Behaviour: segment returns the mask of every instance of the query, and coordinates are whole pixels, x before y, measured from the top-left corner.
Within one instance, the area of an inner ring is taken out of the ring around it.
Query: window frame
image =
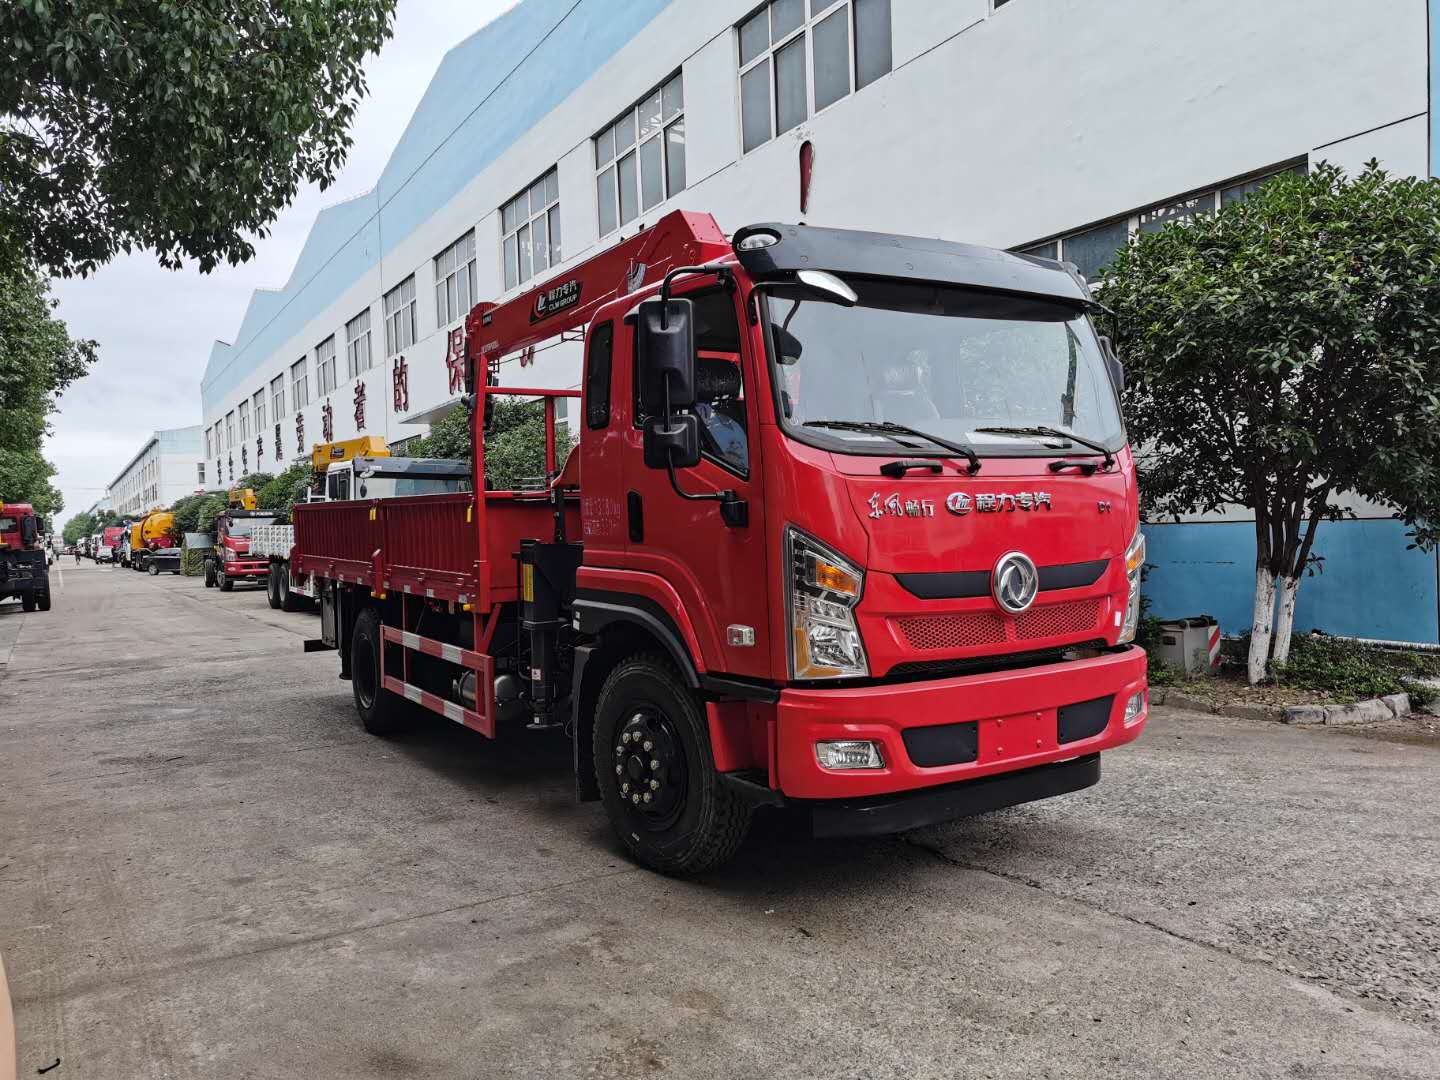
[[[436,328],[444,330],[464,319],[477,302],[478,275],[476,230],[472,227],[432,258],[432,270],[436,300]],[[448,301],[448,284],[453,280],[457,283],[456,294],[457,312],[450,312]],[[459,298],[459,284],[462,273],[468,276],[467,286],[468,304],[461,304]],[[451,255],[455,255],[456,263],[448,273],[442,275],[440,271],[441,260]],[[468,259],[461,265],[462,252],[468,241]],[[442,310],[442,298],[446,301]]]
[[[412,273],[382,296],[382,318],[385,328],[385,347],[387,360],[414,346],[418,338],[416,275]],[[407,321],[404,317],[408,314],[408,340],[402,343],[400,329]],[[398,298],[394,310],[390,309],[392,298]],[[408,285],[409,289],[408,299],[403,292]]]
[[[262,437],[264,430],[267,426],[266,390],[263,388],[252,395],[252,414],[254,418],[255,434]]]
[[[286,392],[286,373],[282,372],[270,380],[268,385],[271,398],[272,411],[274,412],[273,422],[277,423],[285,419],[288,414],[285,410]]]
[[[505,292],[519,289],[564,261],[562,244],[554,240],[553,225],[561,223],[558,165],[553,165],[500,206],[497,215],[497,226],[501,232],[497,249],[500,262],[500,281]],[[535,222],[542,218],[546,221],[546,264],[542,268],[536,265],[533,245],[530,249],[530,270],[522,275],[521,251],[519,237],[525,231],[527,244],[532,244]],[[526,201],[526,217],[517,221],[513,229],[506,229],[506,213],[523,199]],[[543,188],[547,200],[539,213],[534,212],[529,196],[537,186]],[[506,252],[506,244],[513,238],[516,242],[515,248],[514,282],[507,274],[511,268]],[[549,196],[549,182],[553,175],[556,191],[552,201]]]
[[[367,306],[353,318],[345,323],[347,369],[347,382],[370,370],[375,366],[371,337],[372,327],[371,309]],[[352,337],[352,330],[364,319],[364,326]],[[362,367],[359,355],[363,350],[364,362]]]
[[[315,346],[315,363],[317,375],[317,398],[325,398],[338,387],[336,371],[336,336],[332,334]],[[328,386],[326,376],[327,367],[329,374]],[[328,345],[328,355],[326,350]]]
[[[678,68],[648,91],[591,138],[594,172],[593,185],[596,201],[597,236],[601,238],[617,233],[685,191],[689,185],[684,138],[686,118],[683,68]],[[660,151],[659,170],[661,189],[661,198],[647,207],[644,201],[644,174],[641,149],[657,139]],[[623,218],[623,203],[621,187],[621,162],[633,156],[635,164],[635,214],[628,219]],[[657,128],[644,138],[640,138],[642,109],[658,94],[660,101],[660,118]],[[681,131],[682,149],[680,157],[681,181],[678,187],[672,187],[671,132],[678,127]],[[613,225],[606,229],[601,213],[601,183],[607,175],[611,176]],[[679,107],[673,115],[666,115],[666,91],[672,84],[678,85]],[[628,121],[633,127],[634,141],[622,150],[616,140],[621,125]],[[602,161],[602,148],[608,138],[610,156]]]
[[[302,356],[299,360],[290,365],[290,380],[292,413],[299,413],[310,404],[308,374],[309,356]]]
[[[239,443],[248,443],[249,433],[250,405],[248,398],[239,402],[237,407],[239,438]]]
[[[859,85],[859,78],[856,0],[831,0],[816,13],[812,7],[812,0],[799,0],[804,14],[801,22],[778,39],[774,37],[773,12],[776,0],[766,0],[733,27],[741,158],[745,157],[829,110],[894,71],[894,25],[893,0],[889,0],[890,36],[890,63],[886,71],[863,86]],[[847,91],[820,109],[816,107],[815,78],[814,29],[838,15],[843,4],[847,31]],[[802,53],[805,63],[805,111],[802,117],[783,131],[779,130],[778,55],[800,39],[804,39]],[[744,79],[750,72],[768,64],[767,82],[769,135],[747,149],[745,143]],[[743,57],[742,29],[762,14],[768,19],[769,44],[747,62]]]
[[[611,319],[592,327],[587,345],[584,378],[584,425],[591,430],[603,430],[610,425],[612,411],[615,327]],[[596,349],[598,341],[603,333],[606,340],[606,351],[603,381],[597,377]],[[603,401],[596,396],[599,390],[603,390]]]

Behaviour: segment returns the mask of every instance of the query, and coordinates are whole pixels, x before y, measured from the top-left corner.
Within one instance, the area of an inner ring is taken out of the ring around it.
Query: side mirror
[[[37,520],[31,516],[25,516],[20,519],[20,529],[22,545],[27,546],[33,545],[36,541],[38,534]]]
[[[644,464],[652,469],[691,468],[698,464],[701,458],[698,418],[692,414],[682,414],[669,417],[655,416],[647,418],[643,433]]]
[[[683,299],[647,300],[638,307],[636,328],[641,405],[646,414],[653,417],[665,417],[677,410],[686,410],[694,406],[696,355],[693,302]]]
[[[1100,336],[1099,341],[1104,359],[1117,392],[1123,392],[1125,385],[1125,375],[1124,368],[1115,351],[1112,340],[1107,336]]]

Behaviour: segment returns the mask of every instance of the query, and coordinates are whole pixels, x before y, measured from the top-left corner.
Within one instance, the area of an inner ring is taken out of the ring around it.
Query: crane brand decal
[[[1049,492],[983,493],[972,496],[964,492],[954,492],[946,498],[946,507],[952,513],[962,517],[970,512],[983,513],[1052,510],[1052,496]]]
[[[531,318],[531,322],[537,322],[550,317],[579,303],[581,296],[581,282],[577,279],[573,279],[548,290],[540,292],[536,295],[534,307]]]

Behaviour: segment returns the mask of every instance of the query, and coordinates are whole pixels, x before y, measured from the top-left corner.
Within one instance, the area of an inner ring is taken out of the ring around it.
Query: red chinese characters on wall
[[[281,424],[277,422],[274,427],[274,456],[277,463],[281,461],[283,456],[282,443]]]
[[[264,455],[264,449],[263,436],[257,433],[256,440],[256,461],[258,466]]]
[[[453,394],[463,390],[465,379],[465,341],[463,328],[457,327],[449,332],[447,345],[446,362],[448,373],[448,391]]]
[[[392,370],[392,386],[394,411],[399,415],[409,410],[408,386],[408,365],[403,355],[395,358]]]
[[[328,398],[322,407],[322,439],[327,443],[333,441],[333,410]]]
[[[297,413],[295,426],[297,443],[297,454],[305,454],[304,416],[303,413]]]
[[[242,468],[242,475],[249,472],[248,459],[248,444],[242,444],[241,448]]]
[[[354,419],[357,431],[365,431],[365,413],[366,389],[364,381],[357,381],[354,391]]]

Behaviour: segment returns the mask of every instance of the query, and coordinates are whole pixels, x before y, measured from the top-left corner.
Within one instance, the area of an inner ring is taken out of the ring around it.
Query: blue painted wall
[[[1322,523],[1314,552],[1325,558],[1321,572],[1301,582],[1295,620],[1297,633],[1317,628],[1329,633],[1377,639],[1440,643],[1440,597],[1437,593],[1437,555],[1407,549],[1406,526],[1390,519]],[[1153,614],[1166,619],[1207,613],[1217,618],[1225,634],[1243,634],[1251,624],[1254,583],[1255,538],[1252,521],[1195,524],[1145,525],[1150,569],[1144,586]]]
[[[375,190],[320,213],[285,288],[255,292],[233,345],[216,341],[202,381],[202,397],[208,411],[294,335],[315,313],[330,305],[401,240],[440,209],[537,122],[565,100],[673,0],[525,0],[447,53],[381,176]],[[516,193],[536,178],[532,175],[513,178]]]

